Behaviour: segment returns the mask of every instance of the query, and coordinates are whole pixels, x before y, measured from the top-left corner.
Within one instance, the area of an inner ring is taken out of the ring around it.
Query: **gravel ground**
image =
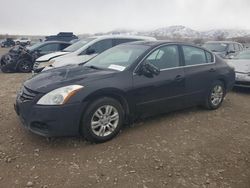
[[[146,119],[127,127],[113,140],[103,144],[93,145],[78,137],[60,138],[49,140],[31,133],[23,129],[13,109],[16,93],[23,81],[28,78],[31,74],[8,74],[0,73],[0,171],[0,187],[8,188],[15,187],[60,187],[70,187],[74,188],[83,187],[137,187],[141,188],[178,187],[198,188],[203,187],[213,188],[217,187],[228,188],[250,188],[250,90],[237,89],[229,93],[221,108],[215,111],[207,111],[197,107]]]

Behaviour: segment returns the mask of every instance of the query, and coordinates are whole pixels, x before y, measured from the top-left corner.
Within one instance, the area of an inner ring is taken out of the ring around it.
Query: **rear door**
[[[211,53],[204,50],[200,48],[195,47],[186,45],[183,45],[182,48],[183,57],[185,65],[184,71],[186,80],[186,101],[187,105],[192,105],[198,103],[199,103],[203,100],[207,93],[216,75],[216,69],[214,61],[214,57]]]
[[[177,45],[166,45],[159,48],[155,50],[140,64],[141,66],[145,63],[150,63],[159,68],[160,70],[160,74],[155,76],[149,77],[144,75],[134,74],[133,79],[134,92],[133,95],[134,101],[136,105],[137,113],[140,114],[151,115],[157,113],[164,112],[183,107],[184,102],[185,86],[185,80],[183,68],[180,62],[179,49]]]

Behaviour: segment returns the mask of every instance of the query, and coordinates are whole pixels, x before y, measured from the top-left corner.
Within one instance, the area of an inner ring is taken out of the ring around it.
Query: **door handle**
[[[177,75],[175,78],[175,81],[179,82],[183,80],[185,78],[181,75]]]
[[[214,68],[212,68],[208,71],[211,72],[215,72],[217,70]]]

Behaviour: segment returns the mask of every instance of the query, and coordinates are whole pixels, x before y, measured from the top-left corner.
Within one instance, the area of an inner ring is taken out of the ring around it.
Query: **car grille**
[[[29,89],[25,87],[22,87],[21,91],[20,92],[19,99],[23,102],[27,102],[31,101],[35,98],[38,93]]]

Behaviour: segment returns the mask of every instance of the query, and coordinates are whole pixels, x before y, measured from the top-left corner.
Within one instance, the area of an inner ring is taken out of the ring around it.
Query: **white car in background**
[[[250,88],[250,50],[246,50],[239,53],[238,55],[231,59],[226,62],[231,66],[234,67],[236,76],[235,81],[235,86],[240,87],[245,87]]]
[[[15,39],[14,41],[16,45],[24,44],[25,45],[30,45],[31,44],[31,40],[32,39],[23,37],[21,38]]]
[[[99,54],[106,50],[122,43],[137,41],[149,41],[156,40],[155,38],[151,37],[138,36],[120,35],[106,35],[104,36],[95,36],[84,39],[81,40],[64,49],[63,51],[50,54],[41,57],[37,59],[34,65],[33,69],[35,73],[37,73],[43,70],[47,70],[72,64],[78,64],[83,63],[94,57]]]

